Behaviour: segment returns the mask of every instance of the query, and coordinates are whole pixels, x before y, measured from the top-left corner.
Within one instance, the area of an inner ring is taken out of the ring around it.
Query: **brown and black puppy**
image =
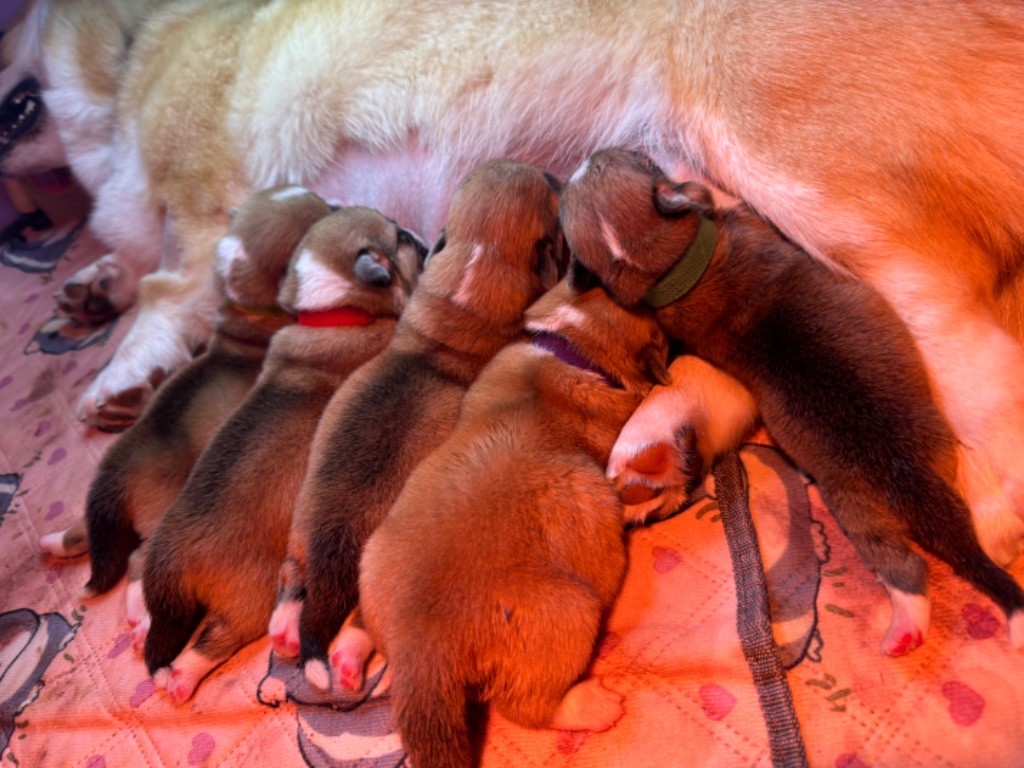
[[[509,719],[525,726],[600,731],[611,727],[623,713],[621,697],[585,675],[604,616],[618,592],[626,567],[624,507],[603,474],[609,453],[622,426],[655,381],[666,381],[667,342],[650,311],[619,308],[600,287],[576,295],[564,282],[529,308],[526,328],[533,337],[502,349],[467,392],[452,436],[415,469],[388,515],[366,544],[360,568],[360,607],[368,629],[393,670],[391,693],[403,744],[416,768],[452,768],[474,764],[466,718],[468,699],[488,702]]]
[[[498,350],[521,334],[524,310],[559,278],[564,266],[557,212],[557,192],[549,178],[534,166],[495,160],[471,172],[455,194],[443,234],[426,263],[424,273],[386,351],[351,376],[328,405],[316,434],[308,472],[299,496],[287,560],[283,564],[281,596],[273,619],[275,648],[286,653],[298,619],[299,648],[307,679],[319,689],[331,688],[331,674],[326,663],[329,643],[357,602],[358,562],[362,546],[392,505],[409,473],[453,429],[464,391]]]
[[[155,529],[144,568],[143,588],[152,623],[144,653],[150,673],[176,704],[188,699],[202,678],[241,647],[263,635],[275,603],[278,570],[286,552],[288,533],[296,496],[305,473],[309,447],[324,407],[350,373],[386,348],[419,275],[427,249],[410,234],[374,210],[356,207],[341,209],[314,224],[297,248],[281,291],[280,306],[298,317],[298,323],[275,334],[256,387],[212,439],[183,489]]]
[[[163,513],[180,491],[201,451],[257,380],[272,334],[293,320],[277,306],[277,295],[292,252],[311,225],[331,212],[330,206],[316,194],[297,187],[276,187],[254,194],[235,214],[230,228],[219,244],[214,265],[217,285],[224,300],[218,313],[216,331],[206,351],[165,383],[140,420],[113,444],[102,460],[87,496],[85,517],[67,530],[41,537],[43,551],[62,558],[90,552],[92,573],[85,590],[93,595],[111,590],[129,566],[129,559],[141,542],[149,538]],[[130,623],[137,624],[143,615],[137,580],[141,573],[134,557],[128,595]]]
[[[707,190],[695,183],[674,184],[646,156],[616,148],[595,154],[573,175],[561,198],[562,222],[574,255],[623,305],[653,304],[665,332],[736,379],[752,393],[770,433],[787,454],[817,479],[823,497],[866,565],[876,572],[890,595],[894,616],[881,644],[884,652],[898,655],[922,643],[929,619],[925,561],[908,547],[907,534],[999,605],[1007,613],[1012,647],[1024,646],[1024,590],[985,554],[978,542],[966,504],[955,489],[958,453],[955,438],[935,403],[921,358],[909,333],[886,302],[869,287],[834,274],[787,241],[746,207],[714,212]]]

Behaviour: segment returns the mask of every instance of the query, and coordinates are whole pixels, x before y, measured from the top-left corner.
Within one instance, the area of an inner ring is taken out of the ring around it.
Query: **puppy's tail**
[[[144,566],[143,583],[145,603],[151,619],[151,625],[145,642],[144,657],[150,675],[162,668],[169,667],[172,661],[181,653],[205,615],[205,607],[197,600],[184,582],[184,573],[172,553],[155,541]]]
[[[100,470],[90,487],[86,505],[86,518],[88,533],[88,545],[91,563],[91,576],[84,589],[93,594],[100,594],[109,591],[127,571],[129,556],[140,545],[140,538],[136,532],[129,514],[127,478],[121,473],[108,471],[102,464]]]
[[[426,653],[420,648],[418,653],[400,653],[389,656],[393,677],[391,688],[399,733],[411,762],[416,768],[471,768],[475,758],[468,727],[467,695],[465,685],[451,665],[445,664],[436,654]]]

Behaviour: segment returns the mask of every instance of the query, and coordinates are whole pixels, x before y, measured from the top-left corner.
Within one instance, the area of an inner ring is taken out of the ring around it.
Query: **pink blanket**
[[[742,464],[724,464],[699,501],[669,520],[631,532],[629,574],[597,653],[592,672],[625,696],[626,714],[613,729],[601,734],[526,730],[492,715],[485,736],[483,766],[747,766],[771,764],[830,766],[1024,766],[1024,657],[1009,650],[1005,619],[993,605],[931,559],[932,629],[923,647],[902,658],[883,657],[877,648],[890,613],[885,593],[859,561],[807,479],[763,438],[742,449]],[[39,555],[39,536],[65,528],[80,515],[96,464],[115,436],[85,429],[75,415],[76,399],[124,333],[129,317],[96,332],[55,321],[52,293],[64,278],[101,252],[85,232],[72,232],[66,255],[59,237],[50,252],[0,255],[0,414],[0,564],[0,746],[4,764],[37,768],[152,766],[397,766],[405,761],[389,712],[387,666],[375,659],[368,692],[342,702],[314,694],[293,665],[273,662],[266,639],[253,644],[208,678],[187,705],[176,708],[155,688],[131,648],[125,620],[124,585],[88,603],[77,596],[88,575],[87,560],[55,561]]]

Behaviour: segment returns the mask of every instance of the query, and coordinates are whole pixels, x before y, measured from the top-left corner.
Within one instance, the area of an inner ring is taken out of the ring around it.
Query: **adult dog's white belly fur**
[[[220,190],[224,209],[204,217],[177,199],[189,183],[150,183],[156,206],[167,209],[184,250],[178,270],[193,273],[178,283],[192,291],[208,277],[211,254],[199,253],[217,222],[245,190],[287,182],[303,184],[342,202],[372,205],[428,238],[436,236],[453,188],[474,165],[498,155],[534,162],[564,178],[598,147],[620,144],[642,148],[676,175],[696,174],[743,198],[818,259],[878,286],[917,337],[940,399],[965,449],[964,486],[989,551],[1005,561],[1015,550],[1024,495],[1024,351],[993,319],[1019,309],[1017,296],[999,291],[1020,269],[1024,224],[1024,38],[1024,6],[1008,0],[957,4],[938,0],[820,3],[637,0],[633,3],[456,1],[351,3],[343,0],[236,0],[254,8],[230,28],[238,37],[234,80],[225,86],[222,112],[197,136],[167,129],[155,143],[140,129],[151,179],[214,145],[232,150],[211,156],[224,173],[193,176],[207,194]],[[175,363],[132,331],[82,403],[90,418],[102,420],[100,405]],[[125,105],[121,120],[142,121],[160,108],[160,95],[142,93]],[[184,322],[178,322],[179,349],[194,345]],[[148,329],[146,299],[144,290],[138,325]],[[196,303],[181,299],[183,311],[201,316]],[[193,0],[180,1],[192,13],[201,13]]]

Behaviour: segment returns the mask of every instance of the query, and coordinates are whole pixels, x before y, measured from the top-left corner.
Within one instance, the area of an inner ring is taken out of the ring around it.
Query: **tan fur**
[[[356,601],[356,571],[361,544],[390,507],[408,474],[453,427],[464,391],[494,354],[521,332],[524,310],[565,269],[557,220],[557,194],[539,169],[507,161],[496,161],[480,167],[464,181],[454,199],[445,230],[446,245],[429,255],[425,271],[386,351],[351,376],[327,406],[314,440],[308,473],[297,502],[289,553],[282,572],[282,602],[303,601],[299,627],[302,655],[307,674],[323,687],[331,684],[324,674],[312,672],[311,658],[322,671],[329,642]]]
[[[552,727],[565,695],[586,671],[603,616],[617,592],[625,571],[623,507],[602,472],[616,435],[653,382],[643,360],[653,360],[663,368],[668,347],[650,313],[632,315],[613,304],[600,288],[576,296],[563,283],[529,309],[527,329],[559,334],[588,359],[617,379],[623,388],[613,388],[596,373],[572,366],[526,340],[501,351],[468,391],[453,435],[415,469],[387,517],[365,546],[360,578],[361,609],[368,628],[389,660],[394,677],[391,690],[403,739],[413,763],[424,768],[470,764],[465,716],[467,694],[491,703],[506,717],[529,727]],[[589,721],[557,726],[603,730],[617,719],[622,707],[614,705]]]
[[[643,0],[627,4],[525,0],[507,3],[308,0],[193,2],[157,13],[133,49],[122,88],[122,137],[137,136],[149,176],[144,235],[160,241],[165,214],[184,255],[179,269],[152,279],[141,291],[142,312],[113,361],[82,399],[83,416],[102,423],[111,404],[159,370],[181,365],[207,332],[214,303],[202,264],[208,256],[214,222],[245,186],[300,181],[344,202],[371,205],[432,238],[459,177],[477,164],[495,156],[511,156],[565,175],[594,150],[619,143],[646,150],[671,176],[699,175],[745,201],[819,261],[874,285],[898,311],[922,351],[941,404],[971,459],[961,463],[975,515],[998,521],[1024,506],[1024,363],[1016,286],[1024,235],[1024,129],[1024,8],[1017,0],[782,3],[775,0]],[[166,346],[153,347],[154,315],[177,318]],[[114,218],[102,193],[97,218]]]

